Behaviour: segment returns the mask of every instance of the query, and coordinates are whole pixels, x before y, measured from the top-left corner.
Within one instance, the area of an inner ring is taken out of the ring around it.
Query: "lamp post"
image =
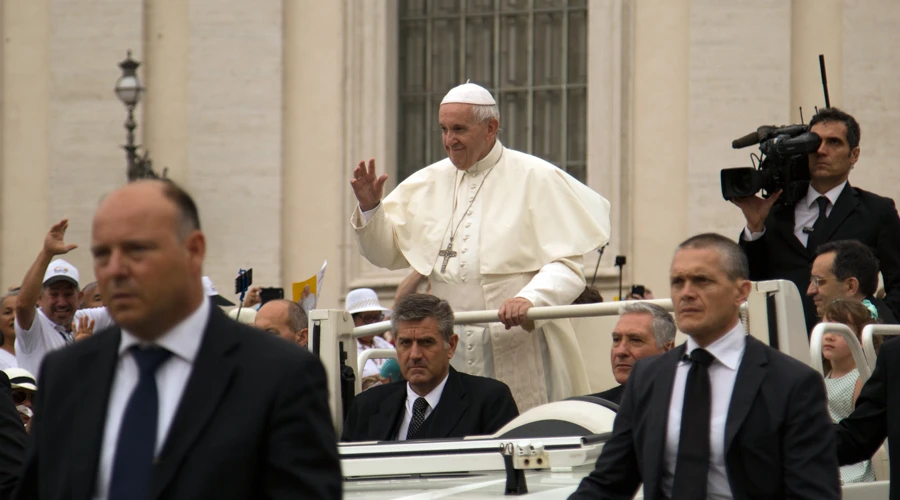
[[[152,168],[152,162],[149,158],[149,153],[145,150],[143,156],[138,156],[138,149],[142,146],[134,144],[134,131],[137,125],[134,119],[134,110],[139,101],[144,89],[136,73],[140,63],[132,59],[130,50],[128,50],[126,59],[119,63],[122,73],[115,86],[115,93],[119,100],[126,106],[127,116],[124,126],[127,130],[126,143],[123,147],[126,152],[128,182],[132,182],[141,179],[151,179],[166,178],[166,168],[161,176],[154,172]]]

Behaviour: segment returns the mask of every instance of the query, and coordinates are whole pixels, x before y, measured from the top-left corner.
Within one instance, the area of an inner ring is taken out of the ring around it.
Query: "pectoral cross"
[[[439,252],[439,256],[443,258],[443,262],[441,266],[441,273],[445,272],[450,258],[457,256],[457,252],[452,250],[452,237],[447,248]]]

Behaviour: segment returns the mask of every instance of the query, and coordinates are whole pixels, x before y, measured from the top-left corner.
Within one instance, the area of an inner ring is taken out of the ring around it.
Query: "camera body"
[[[270,301],[275,300],[284,299],[284,288],[275,288],[270,287],[266,288],[260,288],[260,295],[261,305],[263,305]]]
[[[821,140],[817,134],[810,132],[808,126],[800,124],[781,127],[767,126],[760,127],[755,134],[758,142],[762,158],[757,168],[749,167],[722,169],[720,178],[723,197],[727,200],[734,198],[753,196],[759,191],[763,191],[763,197],[768,198],[781,189],[782,193],[776,204],[791,206],[806,195],[810,179],[808,155],[818,150]],[[752,135],[733,141],[732,146],[737,149],[757,143],[753,140]]]

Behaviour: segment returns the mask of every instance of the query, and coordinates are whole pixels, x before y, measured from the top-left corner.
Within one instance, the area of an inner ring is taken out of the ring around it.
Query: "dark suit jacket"
[[[341,498],[341,478],[334,431],[330,419],[324,368],[312,354],[281,339],[230,320],[218,307],[213,306],[191,373],[152,474],[148,499],[246,499]],[[94,492],[110,390],[116,366],[121,333],[116,327],[95,334],[92,338],[47,355],[42,364],[35,419],[24,474],[16,498],[89,500]]]
[[[507,385],[497,380],[460,373],[450,367],[449,375],[438,404],[419,429],[416,439],[460,438],[465,436],[493,434],[519,414],[510,390]],[[342,441],[390,441],[395,440],[404,416],[407,393],[407,382],[399,381],[390,384],[373,387],[357,395],[351,405],[342,433]]]
[[[594,397],[600,398],[614,403],[618,405],[621,404],[621,399],[624,392],[624,385],[618,385],[618,386],[602,392],[589,395],[589,396]]]
[[[24,426],[12,399],[10,382],[8,376],[0,370],[0,499],[9,498],[18,481],[24,459],[27,436]]]
[[[878,320],[882,323],[891,325],[899,323],[889,306],[884,301],[869,295],[866,300],[870,301],[875,307],[878,313]]]
[[[736,378],[725,427],[725,463],[734,499],[795,499],[838,500],[841,495],[834,434],[828,412],[823,377],[812,369],[748,336],[745,350]],[[643,481],[646,500],[660,499],[668,414],[675,371],[685,349],[685,344],[664,354],[639,360],[632,369],[614,425],[613,435],[604,446],[595,468],[570,498],[579,499],[631,499]]]
[[[894,455],[900,444],[900,341],[891,341],[883,344],[878,355],[875,368],[870,379],[865,383],[857,400],[855,409],[851,415],[836,425],[838,441],[838,459],[841,465],[854,463],[871,458],[887,437]],[[892,478],[900,478],[900,459],[896,458],[890,461],[890,474]],[[892,483],[890,496],[890,500],[900,500],[900,488],[894,488]]]
[[[895,316],[900,316],[900,220],[893,200],[853,187],[848,182],[834,205],[825,225],[826,241],[857,240],[871,247],[879,260],[886,292],[885,302],[893,311]],[[765,223],[766,231],[761,238],[753,242],[744,241],[742,236],[739,241],[749,260],[751,281],[778,279],[791,280],[798,288],[802,297],[808,329],[812,328],[817,322],[815,307],[811,298],[805,295],[810,281],[810,268],[815,256],[814,249],[806,249],[794,235],[794,206],[776,206],[771,211]]]

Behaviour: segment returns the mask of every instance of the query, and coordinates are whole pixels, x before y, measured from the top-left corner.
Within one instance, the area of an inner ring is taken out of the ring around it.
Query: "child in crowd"
[[[835,423],[849,416],[853,410],[862,386],[858,370],[849,346],[842,336],[827,332],[823,337],[822,348],[829,412],[832,419]],[[838,299],[826,306],[823,312],[823,322],[840,323],[849,326],[861,343],[861,333],[864,327],[877,322],[868,308],[860,302]],[[847,483],[876,481],[871,461],[867,460],[854,464],[840,467],[842,483]],[[875,338],[876,350],[879,345],[880,337]]]

